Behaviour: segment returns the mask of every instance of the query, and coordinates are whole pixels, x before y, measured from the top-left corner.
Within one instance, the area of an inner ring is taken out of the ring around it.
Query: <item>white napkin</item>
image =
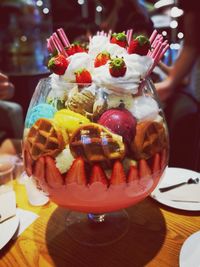
[[[16,213],[19,218],[20,221],[19,226],[16,233],[15,234],[13,238],[13,239],[17,237],[29,226],[40,216],[38,215],[37,214],[30,211],[25,210],[20,208],[17,208]]]
[[[163,193],[158,190],[160,189],[155,189],[157,190],[152,193],[156,196],[156,198],[174,201],[181,201],[195,202],[200,202],[200,184],[188,184],[182,186]],[[164,187],[163,185],[160,187]],[[166,184],[165,186],[167,186]]]
[[[16,213],[16,199],[15,192],[12,190],[10,190],[6,192],[0,194],[0,222],[2,222],[7,219],[15,215]]]

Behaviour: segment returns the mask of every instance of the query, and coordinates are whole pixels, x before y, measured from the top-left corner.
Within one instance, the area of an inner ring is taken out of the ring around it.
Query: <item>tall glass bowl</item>
[[[52,201],[65,208],[71,210],[66,220],[68,233],[78,242],[89,245],[100,245],[109,244],[120,238],[127,232],[129,225],[128,215],[124,209],[145,199],[156,187],[168,163],[168,133],[164,115],[156,95],[153,83],[150,79],[142,80],[136,94],[128,94],[123,91],[124,86],[132,87],[131,83],[116,84],[111,93],[104,87],[100,87],[94,84],[80,84],[61,82],[54,83],[53,78],[49,77],[40,81],[32,98],[26,118],[23,143],[23,149],[25,166],[28,176],[35,180],[35,184],[47,193]]]

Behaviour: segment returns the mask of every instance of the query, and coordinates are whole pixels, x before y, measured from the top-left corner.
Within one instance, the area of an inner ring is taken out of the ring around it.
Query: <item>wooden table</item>
[[[30,226],[15,240],[11,240],[0,252],[0,267],[38,267],[36,266],[45,267],[51,266],[62,267],[141,267],[145,266],[152,267],[178,267],[180,249],[184,241],[193,233],[200,229],[200,212],[186,212],[168,208],[156,202],[149,197],[139,204],[127,209],[131,221],[129,231],[122,239],[111,245],[100,247],[90,247],[81,245],[72,240],[65,231],[65,221],[68,211],[62,208],[57,207],[54,203],[50,203],[42,207],[32,207],[28,204],[25,189],[23,185],[15,185],[15,189],[17,194],[17,201],[18,207],[32,211],[38,214],[39,218]]]

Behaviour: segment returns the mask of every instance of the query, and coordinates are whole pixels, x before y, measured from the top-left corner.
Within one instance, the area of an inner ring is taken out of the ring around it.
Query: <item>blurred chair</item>
[[[5,101],[0,100],[0,141],[2,141],[6,138],[22,139],[23,131],[23,114],[22,107],[18,104],[13,102]]]

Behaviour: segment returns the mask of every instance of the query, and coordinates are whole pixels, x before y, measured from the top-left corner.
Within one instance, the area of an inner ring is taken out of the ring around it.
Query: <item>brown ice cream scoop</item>
[[[167,147],[168,142],[167,141],[166,129],[164,128],[163,124],[155,121],[144,121],[139,123],[138,123],[136,127],[136,135],[133,142],[132,141],[131,147],[132,153],[135,159],[147,159],[151,157],[156,153],[161,151],[162,150]]]
[[[93,106],[95,99],[95,95],[93,95],[93,93],[88,90],[83,90],[83,91],[75,93],[67,100],[66,104],[67,108],[68,108],[73,111],[83,115],[87,117],[92,117],[93,113]]]

